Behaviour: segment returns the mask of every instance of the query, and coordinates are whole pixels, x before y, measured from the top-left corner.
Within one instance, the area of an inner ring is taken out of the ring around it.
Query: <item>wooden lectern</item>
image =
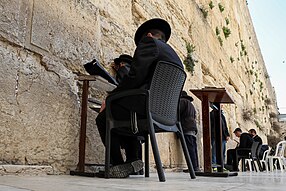
[[[87,116],[88,96],[89,82],[92,81],[96,81],[99,88],[100,86],[102,90],[109,91],[113,90],[116,86],[110,83],[101,77],[100,76],[92,75],[81,75],[76,77],[76,80],[81,81],[83,81],[82,95],[81,110],[81,121],[80,130],[79,151],[79,162],[78,162],[76,170],[72,170],[70,171],[70,175],[86,176],[90,177],[94,177],[96,173],[90,172],[86,172],[85,169],[85,160],[86,140],[86,136]]]
[[[197,172],[196,175],[201,176],[216,176],[220,177],[237,176],[238,174],[237,172],[231,173],[227,172],[223,172],[224,165],[222,147],[222,139],[221,114],[221,110],[220,103],[229,104],[233,104],[234,102],[230,96],[224,88],[206,87],[202,89],[189,89],[195,96],[201,100],[202,104],[202,112],[203,134],[203,145],[204,167],[204,172]],[[218,166],[218,172],[212,172],[212,164],[211,139],[210,116],[209,108],[210,106],[210,102],[218,108],[214,111],[215,127],[221,127],[215,129],[216,154],[216,158]]]

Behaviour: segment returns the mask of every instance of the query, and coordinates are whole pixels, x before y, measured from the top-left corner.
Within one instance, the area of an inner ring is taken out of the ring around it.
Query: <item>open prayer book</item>
[[[110,83],[116,85],[117,87],[118,83],[117,82],[109,73],[96,59],[93,60],[84,65],[85,70],[91,75],[96,75],[100,76],[106,80]]]

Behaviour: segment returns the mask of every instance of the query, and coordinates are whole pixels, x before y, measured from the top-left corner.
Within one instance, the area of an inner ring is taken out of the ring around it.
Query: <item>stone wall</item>
[[[0,100],[0,136],[0,161],[5,164],[22,164],[51,165],[56,173],[66,172],[77,164],[80,115],[81,84],[74,80],[75,74],[84,73],[83,64],[97,57],[107,69],[111,60],[122,53],[132,54],[135,48],[133,38],[135,30],[141,23],[150,18],[159,17],[166,19],[173,29],[170,42],[183,61],[187,53],[186,42],[196,46],[192,56],[196,61],[193,76],[189,71],[185,89],[200,88],[206,86],[225,87],[235,100],[235,105],[228,105],[224,107],[230,131],[239,126],[246,130],[255,127],[265,142],[271,127],[268,113],[277,111],[275,94],[270,82],[258,44],[245,0],[212,0],[214,7],[210,8],[208,0],[186,0],[176,1],[172,0],[146,1],[133,0],[129,1],[69,0],[56,1],[52,0],[0,0],[0,63],[2,68],[0,78],[1,87]],[[88,110],[87,162],[103,163],[104,149],[99,138],[95,123],[96,112]],[[168,135],[158,135],[160,149],[164,166],[169,167],[175,167],[184,163],[178,142],[173,134]],[[104,93],[92,84],[91,95],[102,98]],[[201,115],[198,116],[199,130],[199,148],[201,148]],[[228,38],[224,37],[223,25],[232,31]],[[200,102],[196,97],[194,102],[199,114],[201,110]],[[218,2],[225,8],[222,12],[219,8]],[[200,160],[202,155],[201,149],[199,149]],[[230,142],[227,146],[231,147],[234,143]],[[221,45],[217,37],[222,39]]]

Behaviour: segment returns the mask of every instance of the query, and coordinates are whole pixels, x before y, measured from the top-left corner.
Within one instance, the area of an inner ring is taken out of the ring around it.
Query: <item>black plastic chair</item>
[[[259,146],[259,142],[253,142],[252,147],[250,148],[240,148],[236,149],[238,162],[240,158],[241,160],[242,158],[242,171],[246,171],[245,159],[251,159],[251,165],[254,166],[255,170],[258,171],[254,163],[255,160],[258,164],[259,170],[262,171],[262,166],[260,162],[259,158],[257,154],[258,153],[260,149],[258,151]]]
[[[130,127],[130,123],[140,127],[140,124],[147,124],[147,130],[140,133],[145,137],[145,177],[149,177],[149,150],[148,135],[150,135],[151,144],[156,165],[158,176],[161,182],[165,182],[165,177],[160,157],[157,143],[155,133],[160,132],[173,132],[177,133],[180,139],[184,154],[190,174],[191,178],[194,179],[195,175],[194,171],[184,138],[181,125],[179,121],[179,102],[180,94],[184,84],[186,77],[184,70],[176,65],[168,62],[160,61],[157,65],[153,75],[152,81],[149,90],[141,89],[133,89],[113,94],[107,97],[106,102],[106,136],[105,171],[105,177],[109,179],[110,163],[110,153],[111,129],[118,128]],[[111,112],[112,102],[123,97],[133,96],[135,95],[142,95],[146,97],[146,119],[138,120],[135,118],[131,118],[131,121],[119,121],[114,119]]]

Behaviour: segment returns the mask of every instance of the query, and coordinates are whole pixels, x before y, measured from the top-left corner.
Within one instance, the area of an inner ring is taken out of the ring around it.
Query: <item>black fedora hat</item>
[[[114,59],[114,63],[116,64],[120,64],[120,62],[125,62],[129,64],[133,63],[132,62],[132,57],[131,56],[126,54],[123,54],[121,55],[117,58]]]
[[[157,29],[161,31],[165,34],[166,39],[166,43],[170,37],[171,33],[171,28],[168,22],[162,19],[158,18],[153,18],[155,19],[151,19],[143,23],[137,30],[135,34],[135,39],[134,37],[135,43],[137,46],[139,42],[146,31],[150,29]]]

